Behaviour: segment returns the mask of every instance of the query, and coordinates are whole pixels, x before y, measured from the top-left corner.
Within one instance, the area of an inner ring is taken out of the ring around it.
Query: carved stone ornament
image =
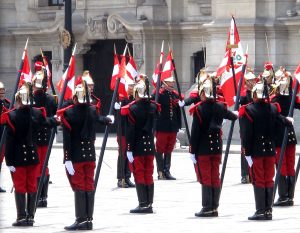
[[[125,28],[119,17],[116,15],[112,15],[108,17],[107,22],[107,27],[109,32],[112,33],[122,33],[126,32]]]
[[[65,49],[70,46],[71,42],[71,36],[69,32],[70,31],[68,31],[65,29],[63,29],[60,34],[61,43],[64,49]]]
[[[103,34],[104,39],[108,38],[107,37],[108,32],[107,25],[107,15],[102,15],[104,16],[97,16],[93,18],[89,18],[87,22],[88,27],[90,32],[93,34]]]

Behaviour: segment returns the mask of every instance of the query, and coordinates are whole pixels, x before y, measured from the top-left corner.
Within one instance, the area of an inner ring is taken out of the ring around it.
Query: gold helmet
[[[73,94],[73,99],[76,98],[79,103],[87,103],[86,93],[85,84],[84,86],[84,82],[82,79],[82,82],[77,84],[74,89]]]
[[[85,82],[86,80],[87,85],[94,85],[94,82],[91,76],[89,71],[87,70],[85,70],[82,75],[82,78]]]
[[[34,75],[32,80],[33,84],[34,87],[39,88],[44,88],[45,85],[44,80],[44,74],[43,69],[38,71],[37,71]]]
[[[150,90],[147,90],[147,84],[146,84],[148,80],[146,75],[140,74],[138,83],[136,84],[135,85],[133,90],[134,96],[134,97],[138,96],[140,98],[148,98],[149,93],[146,93]]]
[[[199,75],[199,94],[200,97],[203,91],[205,95],[208,98],[213,98],[213,80],[211,76],[207,74],[205,70],[203,68],[198,75]]]
[[[20,102],[24,105],[30,105],[30,89],[29,85],[25,82],[23,82],[23,83],[19,88],[15,95],[15,100],[16,102]]]
[[[259,79],[254,85],[252,89],[252,97],[253,97],[255,93],[256,97],[256,98],[260,99],[264,99],[267,98],[265,90],[266,87],[265,86],[264,79]]]

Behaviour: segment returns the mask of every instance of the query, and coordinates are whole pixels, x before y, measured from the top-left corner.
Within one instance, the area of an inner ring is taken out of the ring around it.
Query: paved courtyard
[[[219,207],[219,217],[202,219],[194,217],[194,213],[201,209],[201,186],[196,181],[192,163],[186,149],[176,149],[172,162],[171,172],[178,179],[174,181],[159,181],[155,178],[154,215],[139,215],[129,214],[129,210],[137,206],[137,198],[135,189],[119,189],[116,185],[117,181],[116,176],[117,153],[115,139],[111,137],[108,141],[108,149],[105,154],[96,195],[94,219],[94,232],[120,232],[124,233],[153,232],[220,232],[224,233],[229,232],[300,232],[300,200],[299,196],[300,188],[299,183],[296,188],[295,206],[287,208],[274,208],[273,215],[274,221],[254,222],[248,221],[247,217],[253,214],[255,210],[252,186],[240,184],[240,166],[239,145],[232,146],[228,161],[224,184]],[[12,186],[9,172],[4,165],[0,184],[7,189],[6,193],[0,194],[0,232],[65,232],[63,227],[74,222],[74,197],[66,177],[63,163],[61,144],[55,144],[51,156],[49,164],[52,182],[49,186],[48,208],[37,209],[35,220],[36,222],[34,228],[14,228],[10,226],[16,217],[16,213],[13,193],[9,193]],[[96,145],[101,146],[102,139],[98,137]]]

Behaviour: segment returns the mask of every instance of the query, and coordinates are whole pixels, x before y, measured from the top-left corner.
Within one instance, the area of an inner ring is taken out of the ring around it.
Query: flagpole
[[[95,184],[95,193],[96,191],[101,169],[102,164],[105,150],[107,142],[109,126],[107,125],[105,128],[105,130],[101,148],[100,153],[100,154],[96,170],[95,177],[94,186]],[[115,102],[119,87],[121,77],[118,77],[118,79],[116,81],[115,87],[112,98],[109,110],[109,115],[112,115],[113,111],[113,107]],[[127,43],[123,53],[123,56],[125,56],[127,48],[128,48],[128,44]]]
[[[226,169],[228,157],[229,154],[232,137],[235,123],[235,121],[231,121],[230,129],[228,135],[225,153],[224,156],[222,168],[221,173],[221,190],[222,190],[223,183]],[[237,111],[239,107],[240,97],[240,93],[242,85],[245,72],[247,64],[247,56],[248,55],[246,55],[246,59],[244,64],[243,64],[241,76],[239,80],[238,87],[236,94],[236,98],[234,107],[234,111]],[[248,54],[248,47],[247,45],[246,53],[247,54]],[[220,193],[221,196],[221,191]]]
[[[43,164],[42,170],[40,178],[38,185],[37,194],[35,203],[36,203],[34,212],[36,212],[37,205],[41,194],[42,188],[44,181],[46,170],[50,156],[52,147],[54,140],[56,132],[56,127],[55,127],[51,129],[51,133],[50,136],[47,150],[44,163]],[[59,99],[58,108],[59,109],[62,107],[65,94],[68,82],[69,81],[67,75],[65,78],[63,87],[62,92]],[[70,59],[68,67],[70,67],[72,60],[75,54],[77,42],[74,46],[71,58]]]
[[[26,52],[29,39],[30,38],[27,38],[23,52],[21,62],[18,71],[16,82],[15,84],[13,93],[11,99],[9,107],[9,109],[12,109],[14,105],[15,99],[15,95],[18,89],[18,86],[20,81],[22,70],[24,63],[25,54]],[[1,137],[0,146],[0,154],[2,151],[2,149],[5,142],[6,141],[7,127],[8,126],[4,125]]]
[[[163,51],[164,47],[164,41],[163,39],[161,47],[160,62],[159,67],[159,71],[156,84],[156,89],[155,100],[156,104],[158,102],[159,92],[160,87],[161,83],[160,81],[162,68]]]
[[[169,51],[171,54],[172,62],[174,69],[174,74],[176,83],[179,96],[180,100],[182,100],[181,93],[181,89],[179,83],[178,77],[177,75],[177,71],[175,63],[173,56],[172,50],[170,48],[170,44],[169,47]],[[186,113],[184,107],[182,107],[181,109],[180,107],[183,116],[184,122],[186,129],[186,131],[189,143],[190,143],[190,133],[187,120]]]
[[[280,152],[280,156],[277,168],[274,185],[273,199],[273,203],[274,205],[274,201],[278,184],[281,171],[282,164],[284,156],[285,152],[284,154],[287,145],[288,135],[288,130],[287,126],[285,126],[284,135],[282,143]],[[296,77],[296,84],[293,90],[293,92],[289,110],[288,117],[293,117],[295,104],[298,86],[299,86],[299,83]],[[296,185],[296,184],[297,183],[293,184]],[[298,171],[299,173],[299,168]]]

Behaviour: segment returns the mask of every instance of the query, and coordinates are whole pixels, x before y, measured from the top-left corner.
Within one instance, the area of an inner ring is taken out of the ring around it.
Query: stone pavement
[[[116,173],[117,155],[115,137],[108,139],[108,149],[105,154],[96,195],[94,219],[94,232],[118,232],[122,233],[155,232],[207,232],[211,233],[220,232],[224,233],[241,232],[300,232],[300,211],[299,184],[296,188],[295,206],[286,208],[274,208],[274,221],[254,222],[248,221],[247,217],[253,214],[255,209],[252,185],[240,185],[240,166],[239,145],[232,146],[228,161],[223,190],[221,197],[218,218],[212,218],[202,219],[194,217],[194,213],[201,209],[201,186],[196,181],[192,163],[189,158],[187,150],[177,148],[172,160],[171,172],[178,179],[174,181],[159,181],[155,178],[154,215],[139,215],[129,214],[129,210],[137,206],[137,198],[135,189],[120,189],[116,187]],[[49,208],[37,209],[35,220],[35,226],[31,228],[14,228],[10,226],[16,217],[16,213],[13,194],[9,192],[12,185],[9,173],[4,165],[1,184],[7,189],[7,193],[0,194],[0,232],[27,232],[32,233],[39,232],[65,232],[63,227],[74,222],[74,197],[67,180],[62,162],[62,153],[61,144],[55,143],[49,164],[52,184],[49,185]],[[96,146],[101,145],[101,137],[97,137]]]

